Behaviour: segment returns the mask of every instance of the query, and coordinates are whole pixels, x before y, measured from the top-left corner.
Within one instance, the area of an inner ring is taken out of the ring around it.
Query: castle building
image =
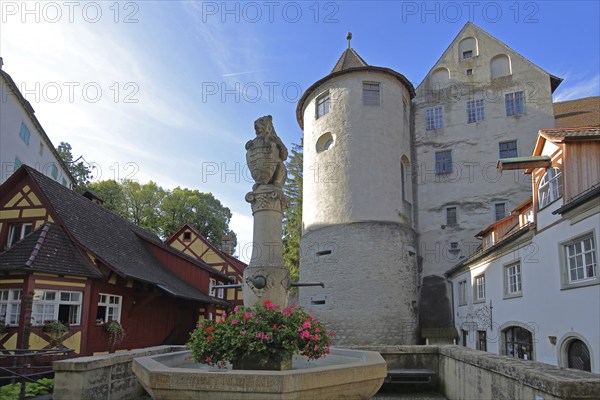
[[[442,274],[458,262],[476,251],[481,242],[474,238],[482,227],[501,219],[529,196],[531,181],[518,173],[499,174],[495,166],[498,159],[531,154],[538,129],[554,127],[552,93],[560,83],[560,79],[544,71],[469,21],[416,89],[403,75],[389,68],[370,66],[349,45],[330,73],[307,89],[297,105],[297,119],[304,132],[303,230],[301,248],[301,281],[323,281],[325,288],[307,288],[300,291],[300,304],[312,309],[338,332],[338,345],[371,343],[404,344],[439,341],[435,334],[425,333],[441,326],[449,326],[441,341],[452,342],[457,336],[454,328],[451,287]]]
[[[303,95],[297,107],[298,122],[304,130],[303,233],[301,245],[301,280],[324,282],[325,290],[307,288],[300,291],[300,301],[334,326],[342,343],[388,343],[398,340],[399,334],[403,343],[416,343],[417,261],[415,252],[416,240],[413,217],[413,193],[410,177],[412,150],[410,122],[411,100],[415,94],[413,86],[403,75],[390,69],[369,65],[349,46],[341,56],[331,73],[311,86]]]

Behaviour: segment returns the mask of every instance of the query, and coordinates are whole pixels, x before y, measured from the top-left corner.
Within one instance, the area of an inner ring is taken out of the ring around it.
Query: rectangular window
[[[216,286],[216,280],[212,278],[210,278],[209,294],[211,297],[215,297],[215,293],[216,293],[214,286]]]
[[[468,50],[470,51],[463,51],[463,59],[467,59],[472,58],[473,54],[472,50]]]
[[[61,291],[41,289],[35,289],[32,308],[32,325],[41,325],[45,321],[50,320],[57,320],[62,322],[66,322],[71,325],[79,325],[81,316],[82,292]]]
[[[363,105],[380,106],[380,83],[375,83],[363,82]]]
[[[490,232],[489,234],[485,236],[485,238],[486,248],[491,246],[493,243],[493,232]]]
[[[317,98],[316,103],[316,117],[317,119],[323,116],[328,113],[329,113],[330,109],[330,96],[329,92],[327,92]]]
[[[472,76],[472,69],[467,69],[466,71],[466,75],[468,76]]]
[[[115,321],[120,323],[121,310],[122,304],[122,296],[107,294],[103,293],[99,293],[98,306],[97,305],[96,324],[102,324],[111,321]]]
[[[468,331],[463,329],[461,329],[462,345],[462,346],[467,347],[468,339]]]
[[[521,268],[520,263],[515,263],[505,267],[505,287],[506,291],[505,294],[510,295],[516,295],[521,294],[522,290],[522,285]]]
[[[30,132],[26,125],[22,121],[20,128],[19,135],[23,142],[27,145],[29,145],[30,141]]]
[[[513,158],[518,156],[517,147],[517,142],[515,139],[514,141],[510,141],[504,142],[499,143],[499,158],[502,159],[509,158]]]
[[[487,351],[487,331],[483,330],[478,330],[477,333],[477,343],[476,348],[479,350],[483,351]]]
[[[432,130],[439,129],[443,128],[443,109],[442,105],[437,107],[426,109],[426,130]]]
[[[446,225],[456,225],[457,223],[457,207],[447,207],[446,210]]]
[[[10,224],[7,244],[7,248],[11,247],[15,244],[22,239],[32,231],[32,223],[23,223],[19,224]]]
[[[458,283],[458,302],[459,306],[466,305],[467,303],[467,282],[468,281],[464,280]]]
[[[481,302],[485,300],[486,293],[485,292],[485,275],[479,275],[474,278],[474,301]]]
[[[20,309],[21,301],[22,289],[4,289],[0,291],[0,321],[3,321],[6,325],[10,325],[14,326],[19,324]]]
[[[586,280],[597,278],[597,262],[595,244],[593,235],[589,235],[587,236],[567,244],[564,246],[566,259],[567,263],[569,283],[574,283]]]
[[[447,174],[452,172],[452,163],[451,150],[447,150],[443,151],[435,152],[436,174]]]
[[[469,123],[477,122],[483,120],[485,116],[484,109],[484,99],[478,100],[472,100],[467,102],[467,118]]]
[[[524,91],[509,93],[505,95],[506,116],[510,116],[515,115],[525,114],[525,100]]]
[[[501,220],[502,219],[506,217],[506,204],[504,203],[495,203],[494,206],[494,215],[495,221]]]

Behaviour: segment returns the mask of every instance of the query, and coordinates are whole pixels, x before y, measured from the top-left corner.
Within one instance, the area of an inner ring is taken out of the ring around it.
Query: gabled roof
[[[558,143],[571,140],[596,140],[600,139],[600,127],[580,127],[578,128],[566,128],[544,129],[539,131],[539,134],[548,140]]]
[[[168,238],[165,241],[169,248],[173,248],[169,245],[174,242],[177,237],[185,230],[188,229],[194,233],[198,237],[209,247],[216,253],[231,264],[242,274],[247,265],[247,264],[230,255],[213,245],[209,240],[205,238],[203,234],[192,225],[188,223],[185,223],[179,228]],[[227,279],[229,277],[225,276]],[[187,255],[187,253],[186,256],[191,257]]]
[[[554,109],[555,125],[557,128],[580,127],[585,127],[600,126],[600,96],[596,96],[579,99],[554,103]]]
[[[37,187],[47,201],[56,215],[56,221],[83,251],[89,252],[121,276],[155,285],[174,296],[205,302],[229,304],[212,298],[187,283],[163,266],[146,245],[147,241],[167,248],[157,236],[131,223],[49,178],[28,166],[24,165],[8,179],[0,189],[9,186],[26,175],[31,177],[33,185]],[[183,254],[175,249],[169,249],[172,253],[217,275],[224,275],[219,271]]]
[[[13,93],[30,118],[32,122],[39,132],[43,140],[58,162],[73,184],[75,184],[76,180],[72,175],[48,136],[44,130],[41,124],[36,117],[34,113],[35,112],[29,101],[24,98],[18,87],[10,75],[3,70],[0,64],[0,76],[2,76],[10,89],[10,93]]]
[[[17,270],[27,270],[79,276],[100,277],[101,273],[84,257],[63,228],[55,224],[47,222],[9,249],[0,255],[0,271]]]
[[[535,68],[549,76],[551,90],[552,94],[560,84],[563,79],[550,74],[511,48],[503,42],[470,21],[468,21],[459,32],[429,71],[421,83],[417,87],[417,91],[430,74],[438,65],[440,61],[458,41],[466,30],[471,27],[475,29],[480,33],[497,42],[508,50],[532,65]]]
[[[331,72],[333,73],[351,68],[361,67],[365,67],[369,65],[358,55],[358,54],[355,50],[350,47],[344,51],[338,60],[336,64]]]

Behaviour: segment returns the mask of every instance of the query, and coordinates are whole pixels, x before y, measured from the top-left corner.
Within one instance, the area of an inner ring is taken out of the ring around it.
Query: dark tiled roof
[[[566,128],[546,129],[540,130],[540,134],[545,137],[551,140],[574,139],[589,139],[600,138],[600,127],[581,127],[579,128]]]
[[[156,285],[174,296],[212,303],[217,302],[182,280],[173,273],[167,270],[145,245],[145,240],[161,245],[162,243],[157,236],[129,222],[113,213],[55,182],[49,178],[29,167],[23,166],[50,202],[66,228],[79,245],[91,252],[112,268],[124,276]],[[221,273],[215,269],[205,266],[212,269],[216,275]]]
[[[557,128],[582,127],[587,127],[600,126],[600,96],[594,96],[596,97],[591,97],[568,101],[554,103],[554,108],[555,124]]]
[[[25,270],[38,271],[70,275],[96,277],[101,276],[100,272],[94,268],[90,262],[85,259],[76,246],[60,226],[50,223],[46,223],[41,227],[37,229],[15,245],[0,255],[0,270]]]
[[[354,49],[348,47],[342,54],[331,72],[336,72],[352,68],[369,66],[359,55],[358,55]]]

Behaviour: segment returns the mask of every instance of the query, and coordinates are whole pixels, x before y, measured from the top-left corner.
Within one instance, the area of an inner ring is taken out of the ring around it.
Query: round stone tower
[[[402,75],[388,68],[369,66],[350,46],[350,33],[347,47],[330,74],[315,83],[304,93],[297,106],[297,119],[304,133],[303,208],[303,231],[300,262],[301,266],[300,281],[323,282],[326,288],[314,287],[300,289],[300,303],[330,325],[337,333],[338,345],[363,344],[415,344],[417,325],[417,269],[415,233],[412,214],[413,194],[411,174],[411,100],[415,93],[412,84]]]

